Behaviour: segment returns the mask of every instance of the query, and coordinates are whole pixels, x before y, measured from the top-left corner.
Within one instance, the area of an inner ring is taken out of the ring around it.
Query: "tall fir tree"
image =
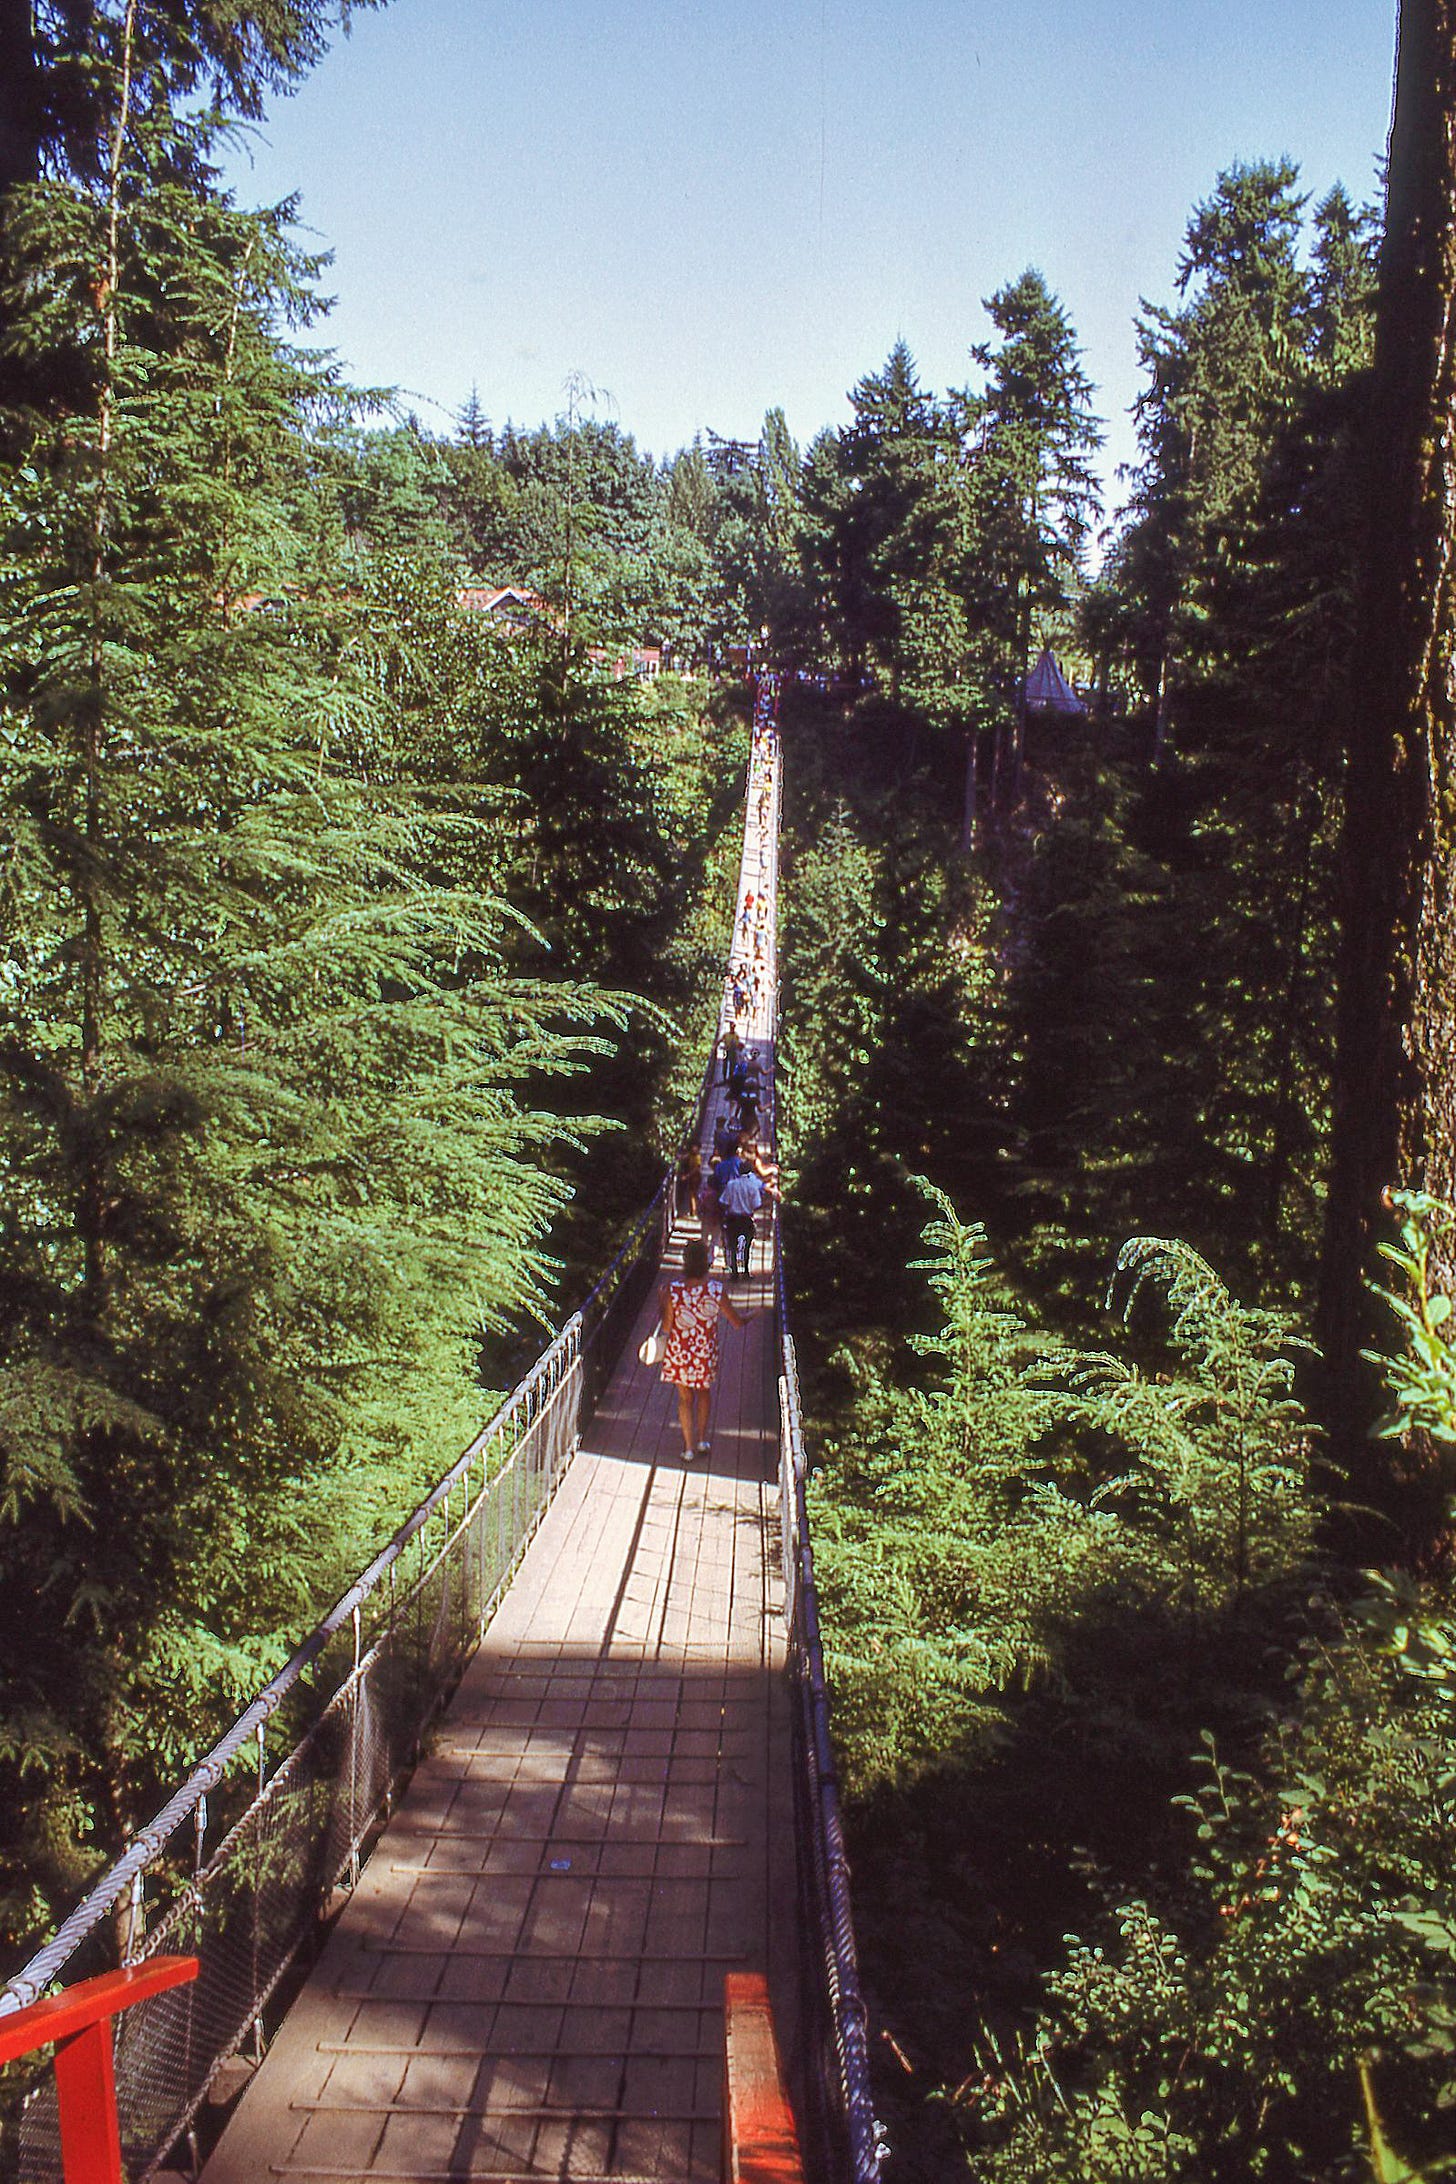
[[[952,446],[944,415],[920,383],[908,345],[899,341],[880,372],[866,375],[851,393],[852,422],[835,435],[822,435],[811,450],[805,473],[803,552],[806,573],[817,588],[830,642],[853,674],[874,671],[895,700],[923,701],[954,678],[961,636],[956,606],[945,579],[956,514],[950,479]]]
[[[1069,315],[1036,269],[1029,269],[985,302],[998,339],[975,347],[972,357],[986,375],[983,389],[958,395],[952,405],[962,447],[959,477],[961,518],[956,586],[971,634],[977,701],[972,717],[978,732],[989,725],[998,750],[992,778],[1009,788],[1020,763],[1023,722],[1014,695],[1030,666],[1035,632],[1069,607],[1080,588],[1083,553],[1101,501],[1090,461],[1102,437]],[[963,837],[968,847],[977,784],[974,743],[968,753]]]
[[[1145,305],[1138,327],[1140,356],[1149,381],[1135,408],[1143,457],[1135,474],[1134,519],[1123,553],[1139,594],[1137,657],[1140,678],[1154,706],[1154,749],[1162,753],[1207,612],[1201,590],[1217,560],[1229,523],[1255,490],[1269,445],[1297,393],[1302,373],[1301,333],[1309,302],[1308,282],[1296,258],[1304,200],[1297,194],[1297,169],[1287,160],[1233,165],[1191,217],[1176,280],[1183,301],[1175,308]]]
[[[781,409],[771,409],[765,416],[753,457],[727,468],[716,490],[716,519],[713,530],[714,563],[721,596],[718,636],[726,644],[759,643],[765,630],[775,657],[793,656],[801,649],[807,606],[799,559],[801,460]]]

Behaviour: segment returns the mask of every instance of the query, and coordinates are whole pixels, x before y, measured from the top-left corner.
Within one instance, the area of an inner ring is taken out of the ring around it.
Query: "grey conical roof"
[[[1076,716],[1085,713],[1085,707],[1063,674],[1051,648],[1044,648],[1026,681],[1025,700],[1028,711],[1051,713],[1066,716]]]

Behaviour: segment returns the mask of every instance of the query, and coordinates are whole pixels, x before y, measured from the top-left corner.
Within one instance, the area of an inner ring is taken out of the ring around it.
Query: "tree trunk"
[[[1440,1485],[1433,1468],[1368,1437],[1380,1400],[1378,1378],[1359,1358],[1367,1344],[1390,1348],[1397,1329],[1365,1289],[1381,1224],[1381,1191],[1392,1183],[1456,1196],[1456,437],[1456,0],[1403,0],[1366,462],[1369,524],[1351,692],[1332,1160],[1319,1311],[1331,1453],[1354,1499],[1374,1506],[1387,1521],[1372,1535],[1389,1553],[1401,1535],[1411,1551],[1439,1513]],[[1450,1263],[1436,1269],[1443,1287],[1456,1280]]]
[[[962,826],[960,847],[963,855],[969,855],[973,849],[977,808],[977,759],[979,731],[975,725],[967,729]]]
[[[1169,703],[1169,656],[1166,648],[1160,653],[1156,685],[1150,758],[1150,763],[1155,768],[1161,765],[1166,750]]]

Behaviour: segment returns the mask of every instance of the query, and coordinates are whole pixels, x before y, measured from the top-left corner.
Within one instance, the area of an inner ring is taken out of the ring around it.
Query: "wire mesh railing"
[[[781,1250],[775,1268],[780,1354],[780,1501],[793,1761],[806,2086],[810,2105],[804,2133],[816,2153],[817,2174],[849,2184],[875,2184],[882,2157],[871,2092],[866,2009],[860,1984],[837,1777],[830,1735],[828,1702],[807,1502],[807,1471],[795,1351],[787,1320]]]
[[[115,1958],[135,1962],[161,1952],[198,1955],[198,1980],[137,2005],[117,2026],[114,2072],[127,2173],[146,2180],[193,2122],[222,2064],[245,2043],[338,1888],[356,1881],[369,1835],[387,1817],[395,1787],[477,1645],[594,1412],[616,1356],[657,1273],[672,1212],[666,1183],[602,1279],[475,1441],[45,1947],[0,1991],[0,2015]],[[62,2175],[55,2085],[45,2076],[22,2106],[11,2169],[26,2184],[50,2184]],[[244,1808],[209,1849],[209,1800]],[[238,1796],[239,1771],[254,1773],[253,1794]]]

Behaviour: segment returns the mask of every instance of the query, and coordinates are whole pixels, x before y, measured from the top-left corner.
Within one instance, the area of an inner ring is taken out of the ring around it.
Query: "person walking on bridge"
[[[675,1217],[697,1218],[703,1166],[701,1147],[695,1142],[684,1149],[678,1160],[675,1176]]]
[[[684,1247],[682,1277],[663,1286],[659,1301],[666,1342],[660,1378],[677,1389],[679,1422],[683,1441],[683,1462],[688,1463],[709,1453],[709,1412],[720,1361],[719,1316],[724,1314],[733,1326],[746,1326],[749,1315],[739,1313],[727,1298],[721,1281],[708,1278],[708,1249],[695,1239]]]
[[[754,1219],[766,1196],[775,1199],[779,1196],[777,1185],[760,1179],[759,1175],[740,1160],[738,1164],[739,1172],[720,1186],[719,1194],[728,1280],[748,1277],[751,1265],[751,1252],[755,1234]]]

